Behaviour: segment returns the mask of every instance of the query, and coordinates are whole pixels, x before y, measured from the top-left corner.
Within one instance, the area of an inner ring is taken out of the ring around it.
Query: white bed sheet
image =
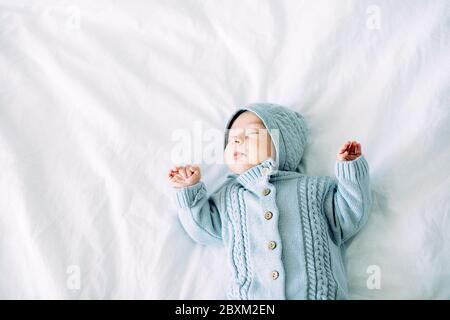
[[[1,0],[0,11],[0,298],[51,299],[216,299],[225,298],[225,251],[221,248],[199,246],[190,240],[179,224],[166,176],[174,146],[172,135],[176,129],[223,129],[226,119],[239,105],[260,100],[288,105],[304,114],[311,128],[310,144],[305,155],[305,168],[309,174],[333,175],[335,152],[346,139],[359,140],[370,165],[374,203],[368,224],[349,245],[346,258],[351,299],[429,299],[450,298],[450,114],[450,6],[448,1],[242,1],[7,1]],[[211,189],[226,171],[222,165],[202,164],[203,177]],[[380,288],[370,289],[368,269],[380,271]]]

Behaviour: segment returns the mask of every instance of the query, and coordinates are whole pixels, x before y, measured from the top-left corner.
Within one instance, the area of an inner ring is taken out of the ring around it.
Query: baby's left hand
[[[343,161],[350,161],[354,160],[360,156],[361,156],[361,144],[356,141],[348,141],[340,148],[338,153],[337,155],[337,159]]]

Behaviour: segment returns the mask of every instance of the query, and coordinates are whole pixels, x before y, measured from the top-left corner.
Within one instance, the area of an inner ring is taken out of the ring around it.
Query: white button
[[[268,244],[268,248],[272,250],[276,248],[276,242],[274,241],[270,241]]]
[[[266,211],[264,215],[264,217],[266,220],[270,220],[273,216],[272,212],[270,211]]]
[[[269,195],[271,191],[269,188],[265,188],[264,190],[263,188],[262,194],[265,196]]]
[[[271,276],[272,274],[272,279],[275,280],[279,277],[279,272],[275,270],[273,272],[272,270]]]

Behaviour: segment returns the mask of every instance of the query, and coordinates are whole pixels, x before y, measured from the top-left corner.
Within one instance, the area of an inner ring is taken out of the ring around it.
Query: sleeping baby
[[[348,292],[343,256],[346,242],[360,230],[367,220],[371,202],[368,164],[361,152],[361,145],[355,141],[348,141],[339,149],[335,166],[335,178],[327,176],[310,176],[302,173],[301,162],[307,139],[307,128],[304,117],[287,107],[266,103],[253,103],[243,107],[233,115],[226,126],[224,159],[229,171],[224,183],[209,196],[201,177],[200,167],[191,165],[173,167],[168,174],[169,181],[176,190],[176,200],[179,220],[187,233],[194,241],[203,245],[220,244],[226,247],[229,275],[229,283],[226,294],[228,299],[346,299]]]

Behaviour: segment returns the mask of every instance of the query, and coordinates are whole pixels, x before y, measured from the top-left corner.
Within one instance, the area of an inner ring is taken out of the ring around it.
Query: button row
[[[266,211],[264,214],[264,218],[267,220],[269,220],[273,217],[273,213],[270,211]],[[268,246],[268,247],[270,250],[274,250],[275,249],[277,245],[275,241],[269,241]],[[272,279],[275,280],[279,277],[279,272],[275,270],[271,272]],[[264,188],[262,191],[262,195],[265,196],[269,195],[271,192],[272,191],[268,188]],[[263,174],[267,175],[268,174],[270,173],[270,169],[266,168],[263,169]]]

